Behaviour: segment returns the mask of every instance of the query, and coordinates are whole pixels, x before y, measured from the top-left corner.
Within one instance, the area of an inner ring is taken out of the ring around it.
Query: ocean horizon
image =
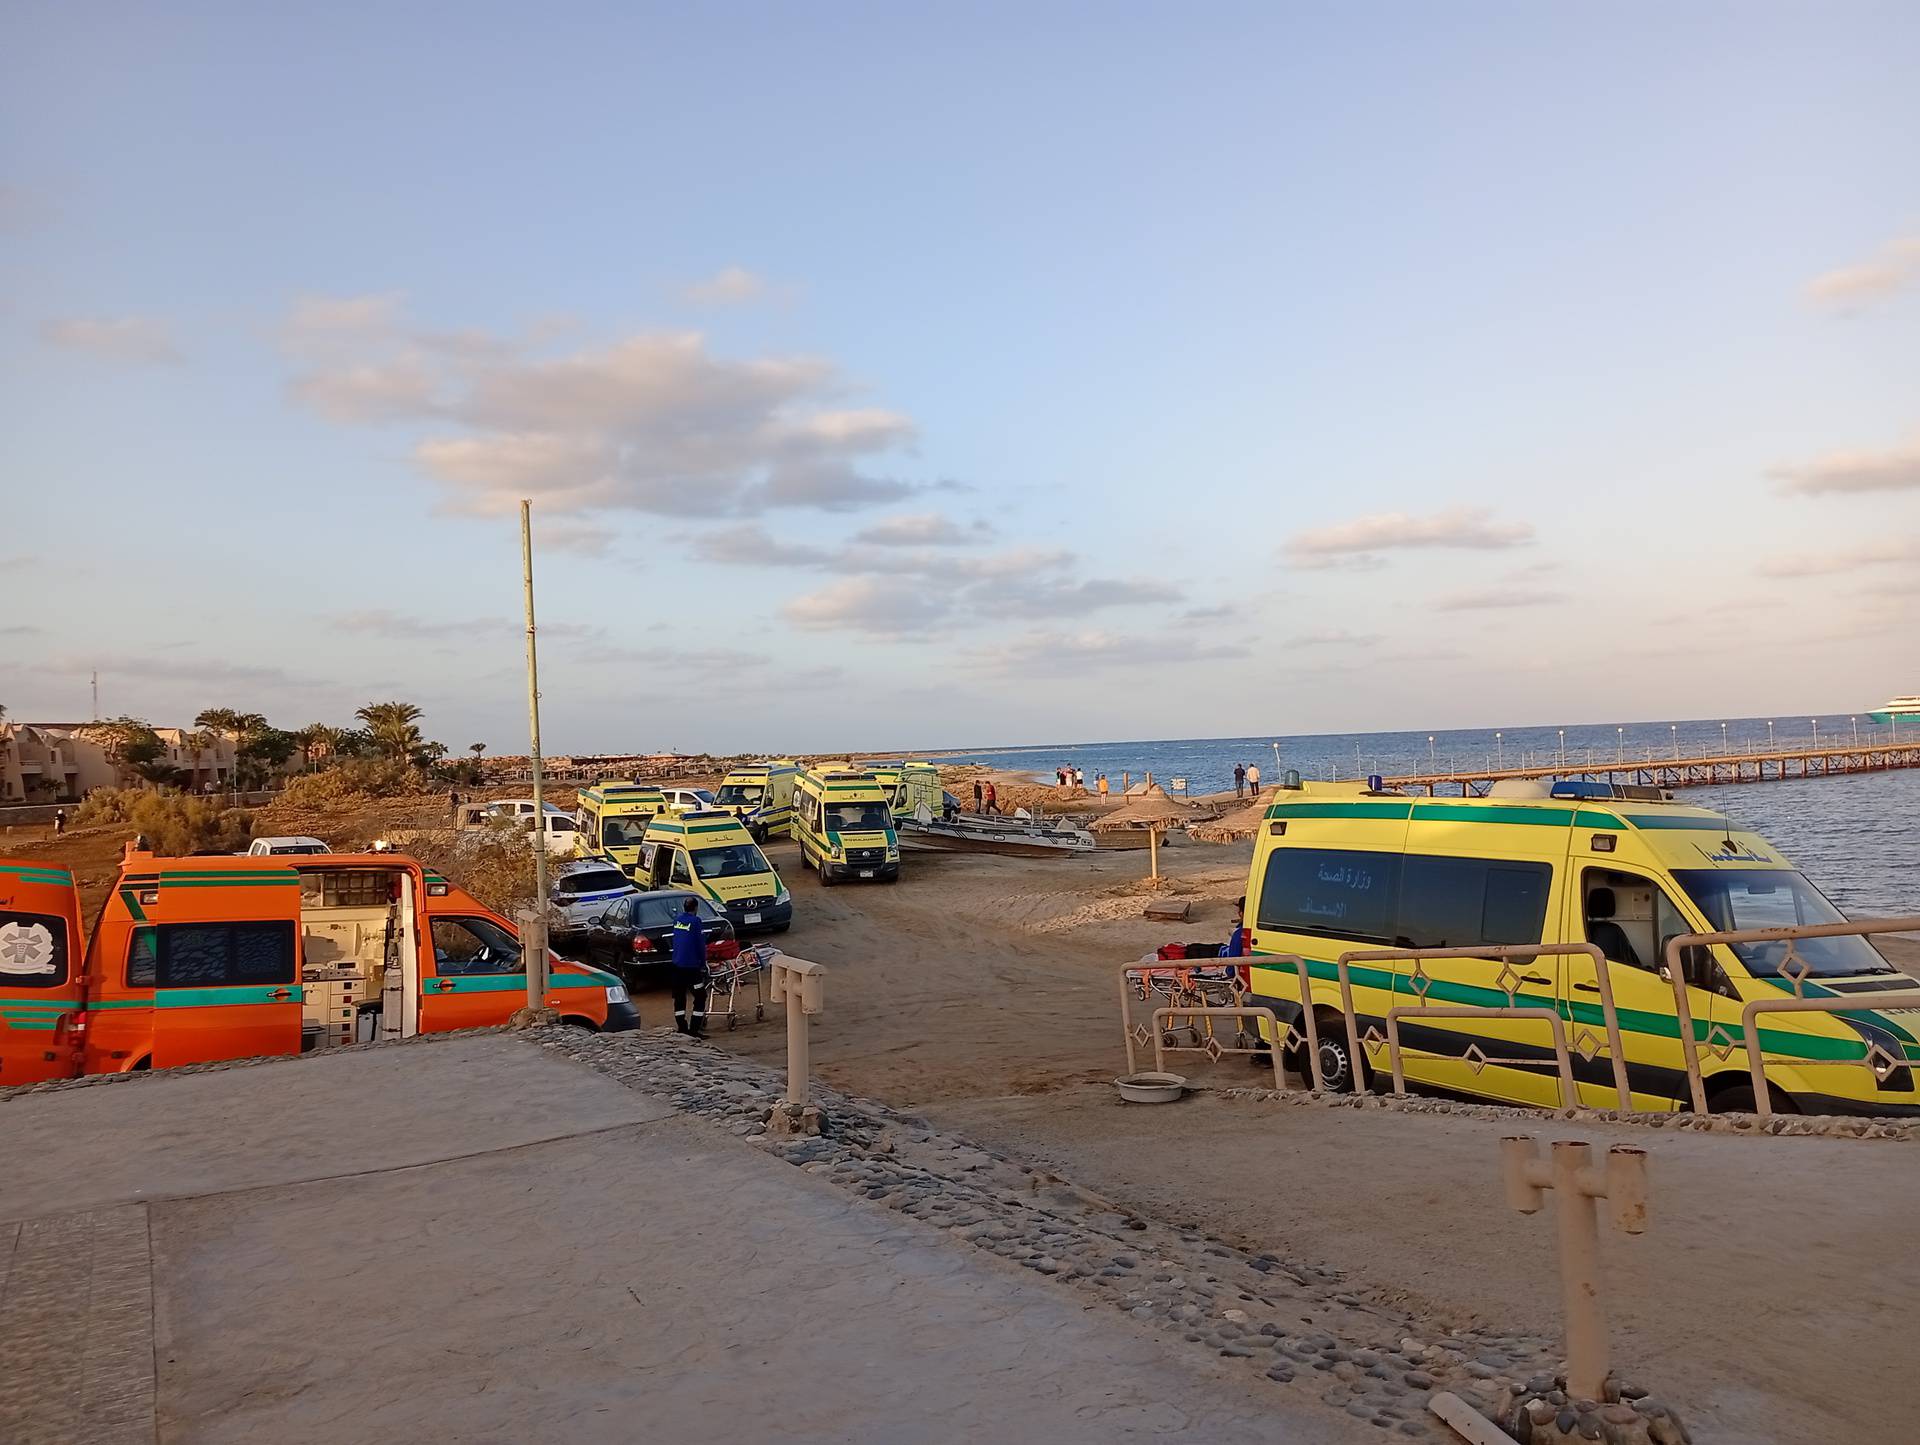
[[[1145,775],[1194,795],[1232,790],[1234,764],[1259,764],[1262,784],[1271,786],[1292,768],[1309,780],[1336,780],[1482,769],[1494,766],[1578,768],[1597,764],[1770,751],[1854,741],[1920,739],[1920,723],[1873,725],[1864,713],[1795,717],[1668,720],[1519,727],[1037,744],[916,754],[949,763],[977,763],[1050,781],[1057,766],[1082,768],[1090,784],[1103,771],[1116,788]],[[1856,917],[1920,913],[1920,839],[1911,822],[1920,812],[1920,769],[1675,790],[1676,798],[1711,807],[1773,840],[1845,911]]]

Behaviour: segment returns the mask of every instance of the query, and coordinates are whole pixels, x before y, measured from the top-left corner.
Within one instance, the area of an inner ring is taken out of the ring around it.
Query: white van
[[[253,840],[245,856],[300,855],[324,854],[332,851],[326,843],[314,837],[301,835],[257,838]]]

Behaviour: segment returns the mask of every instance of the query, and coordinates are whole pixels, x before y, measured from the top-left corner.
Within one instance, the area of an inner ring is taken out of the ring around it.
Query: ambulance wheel
[[[1711,1114],[1734,1113],[1757,1113],[1756,1095],[1750,1080],[1714,1090],[1708,1098],[1708,1110]],[[1769,1107],[1774,1114],[1797,1114],[1802,1112],[1787,1093],[1769,1084]]]
[[[816,865],[822,887],[832,887],[838,881],[827,863],[823,859]]]
[[[1319,1037],[1319,1061],[1326,1091],[1334,1093],[1351,1093],[1356,1091],[1356,1079],[1364,1076],[1364,1063],[1357,1067],[1345,1030],[1344,1019],[1337,1014],[1316,1020]]]

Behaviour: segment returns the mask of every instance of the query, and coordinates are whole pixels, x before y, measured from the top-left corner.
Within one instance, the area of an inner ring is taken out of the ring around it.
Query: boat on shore
[[[995,854],[1005,856],[1050,857],[1089,852],[1096,847],[1095,835],[1063,819],[955,813],[937,818],[923,805],[910,815],[897,817],[896,826],[902,846],[931,851]]]
[[[1887,724],[1891,722],[1912,720],[1920,723],[1920,695],[1906,695],[1892,698],[1878,709],[1869,712],[1867,716],[1875,724]]]

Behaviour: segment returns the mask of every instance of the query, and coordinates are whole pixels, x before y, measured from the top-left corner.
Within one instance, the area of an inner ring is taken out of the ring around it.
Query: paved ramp
[[[878,1209],[706,1123],[510,1038],[401,1047],[20,1098],[0,1106],[0,1141],[31,1140],[27,1168],[6,1182],[0,1236],[0,1440],[189,1442],[600,1441],[871,1441],[902,1445],[980,1438],[1087,1445],[1179,1435],[1229,1444],[1379,1440],[1378,1432],[1176,1348],[1162,1336],[915,1221]]]

